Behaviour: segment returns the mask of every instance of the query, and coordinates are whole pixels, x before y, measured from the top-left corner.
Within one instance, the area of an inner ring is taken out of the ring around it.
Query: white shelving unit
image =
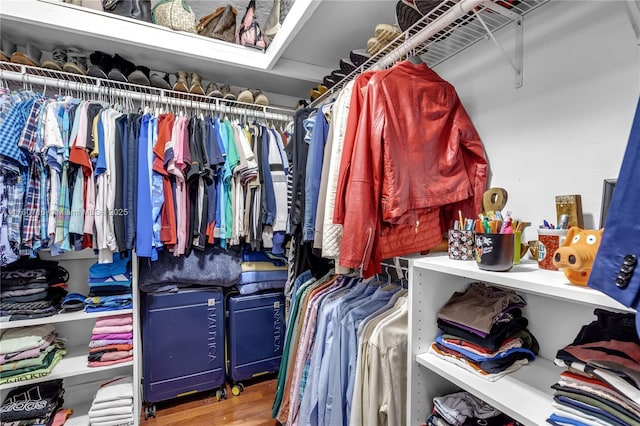
[[[15,387],[56,379],[64,379],[65,399],[64,407],[73,409],[74,413],[65,424],[85,426],[89,424],[88,413],[93,398],[101,383],[116,376],[123,375],[130,375],[134,377],[134,419],[140,418],[140,405],[139,374],[139,326],[137,306],[137,287],[136,258],[133,262],[132,290],[134,297],[134,309],[87,313],[83,311],[58,314],[50,317],[28,320],[0,322],[0,332],[12,328],[54,323],[58,335],[66,340],[67,353],[48,376],[15,383],[7,383],[0,385],[0,399],[3,400],[8,392]],[[134,360],[128,362],[101,367],[88,367],[89,344],[93,327],[97,318],[107,317],[122,314],[133,314],[134,322]],[[44,251],[40,253],[42,259],[58,261],[69,273],[68,292],[88,293],[88,268],[98,260],[91,249],[78,252],[73,251],[59,256],[51,256],[50,252]]]
[[[480,270],[474,261],[451,261],[445,253],[424,257],[409,259],[409,290],[410,306],[409,315],[409,347],[408,390],[409,400],[407,417],[411,426],[419,425],[427,420],[433,398],[460,389],[467,390],[523,424],[534,426],[545,424],[545,420],[552,412],[552,390],[550,386],[556,383],[562,370],[552,363],[557,351],[572,341],[582,325],[594,320],[593,310],[598,307],[610,310],[631,311],[609,297],[595,290],[569,284],[562,272],[539,270],[536,263],[529,260],[514,266],[510,272],[493,272]],[[540,353],[537,359],[517,371],[494,382],[482,379],[453,364],[428,352],[429,347],[438,333],[436,322],[436,313],[455,291],[463,291],[474,280],[514,290],[528,301],[523,313],[529,320],[529,329],[539,341]]]

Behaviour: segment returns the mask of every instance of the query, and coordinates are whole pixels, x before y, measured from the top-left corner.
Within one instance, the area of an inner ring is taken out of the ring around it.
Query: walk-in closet
[[[637,220],[640,134],[640,0],[486,0],[4,0],[0,12],[0,425],[169,426],[253,425],[258,426],[640,425],[640,276],[635,270],[640,252]]]

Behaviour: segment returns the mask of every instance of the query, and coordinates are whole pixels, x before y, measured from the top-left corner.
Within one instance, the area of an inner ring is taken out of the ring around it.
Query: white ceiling
[[[248,87],[263,89],[268,94],[273,105],[292,107],[298,98],[309,98],[309,90],[320,82],[325,75],[338,68],[340,58],[349,56],[350,50],[364,48],[368,38],[373,36],[376,23],[395,23],[395,0],[297,0],[281,30],[288,37],[278,34],[266,54],[249,52],[244,48],[225,55],[226,43],[207,43],[206,49],[194,48],[203,39],[168,31],[159,31],[156,46],[140,47],[135,35],[123,34],[105,24],[106,28],[82,28],[82,21],[76,18],[78,10],[33,0],[1,0],[0,5],[0,35],[10,39],[22,47],[29,41],[44,51],[49,51],[56,46],[75,46],[90,52],[100,50],[113,54],[117,53],[137,64],[172,74],[182,69],[202,74],[205,81],[212,80],[241,88]],[[188,0],[198,19],[227,2]],[[272,6],[272,1],[257,0],[258,20],[263,29]],[[238,10],[238,23],[244,13],[248,0],[232,1]],[[163,39],[165,35],[172,44],[169,50],[163,49]],[[136,25],[127,24],[122,31],[138,30]],[[234,55],[243,56],[244,63],[239,59],[235,61]],[[182,51],[185,42],[192,44]],[[273,62],[263,64],[267,58]],[[50,16],[52,11],[58,16]]]

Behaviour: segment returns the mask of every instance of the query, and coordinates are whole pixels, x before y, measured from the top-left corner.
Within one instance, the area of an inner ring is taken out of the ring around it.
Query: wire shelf
[[[525,15],[550,0],[525,0],[512,2],[503,0],[484,0],[476,7],[456,18],[452,23],[423,40],[425,33],[439,25],[456,8],[460,6],[460,0],[443,0],[440,4],[417,22],[390,42],[368,60],[312,102],[311,106],[316,107],[325,103],[348,83],[364,71],[385,69],[409,55],[418,55],[429,67],[434,67],[461,52],[479,41],[488,37],[487,29],[492,33],[502,28],[512,22],[519,16]],[[506,12],[499,13],[495,10],[502,10]],[[486,30],[482,22],[487,26]]]
[[[144,104],[170,105],[195,110],[213,111],[238,115],[244,115],[278,121],[290,121],[295,111],[284,108],[245,103],[228,99],[211,97],[190,93],[128,83],[42,68],[6,62],[0,62],[0,80],[25,88],[35,86],[41,87],[43,92],[53,89],[63,94],[93,93],[100,99],[109,100],[125,98],[137,100]]]

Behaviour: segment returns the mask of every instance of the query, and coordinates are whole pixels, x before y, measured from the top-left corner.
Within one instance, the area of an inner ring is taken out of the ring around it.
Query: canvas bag
[[[241,21],[238,31],[236,41],[240,45],[252,47],[265,50],[267,46],[267,43],[263,33],[257,21],[255,9],[255,0],[250,0],[249,4]]]
[[[231,43],[235,43],[236,22],[237,10],[229,4],[225,7],[221,7],[212,13],[201,18],[197,26],[197,30],[198,34],[209,37],[226,41]]]
[[[152,8],[152,19],[153,23],[178,31],[182,31],[192,33],[196,33],[196,16],[191,7],[183,0],[161,0]]]

